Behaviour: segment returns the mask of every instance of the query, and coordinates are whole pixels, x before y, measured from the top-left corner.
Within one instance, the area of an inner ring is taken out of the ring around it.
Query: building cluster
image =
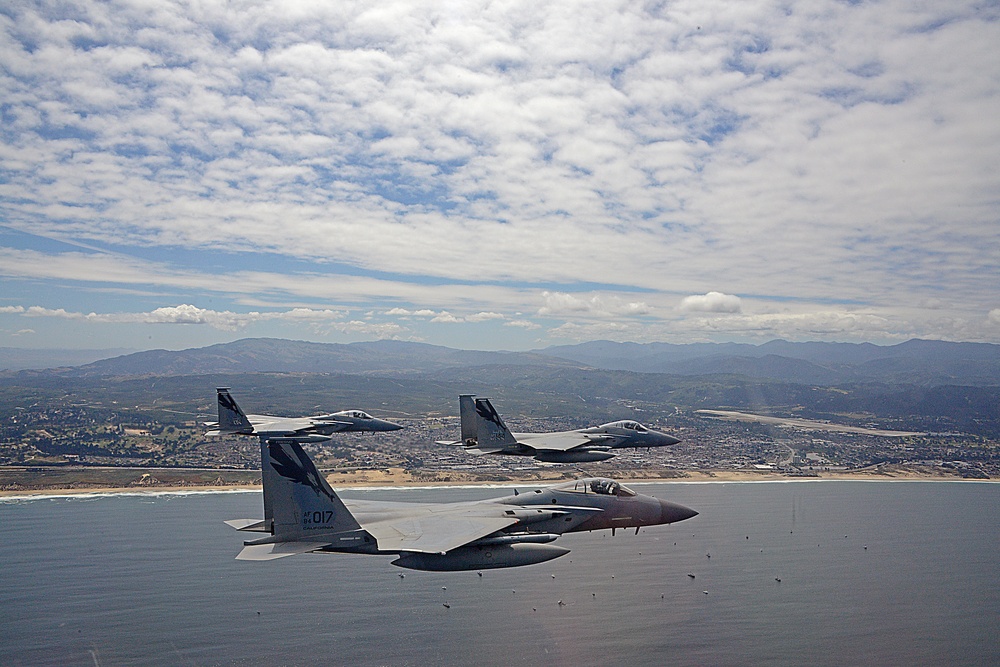
[[[853,433],[818,432],[765,424],[707,419],[677,411],[658,421],[646,423],[682,439],[678,445],[651,450],[623,449],[610,461],[583,465],[587,473],[631,477],[679,477],[687,471],[773,471],[793,475],[839,470],[870,470],[884,465],[936,470],[961,477],[1000,477],[1000,443],[954,434],[890,437]],[[252,470],[260,466],[259,444],[256,438],[239,436],[207,437],[204,426],[195,421],[166,424],[130,413],[80,407],[58,408],[40,404],[17,409],[11,418],[0,423],[0,465],[96,465],[230,468]],[[528,477],[554,469],[528,457],[476,456],[459,447],[436,444],[436,440],[455,440],[460,436],[457,416],[447,418],[398,420],[407,427],[397,432],[335,435],[331,441],[306,446],[322,469],[336,471],[400,469],[420,473],[473,475],[480,479],[504,480]],[[593,425],[553,419],[511,419],[509,425],[513,431],[547,432]],[[580,472],[575,466],[561,466],[570,477]]]

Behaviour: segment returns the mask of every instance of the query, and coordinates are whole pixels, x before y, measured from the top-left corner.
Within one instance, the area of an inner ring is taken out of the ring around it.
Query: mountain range
[[[728,343],[669,344],[665,343],[638,344],[597,341],[577,345],[548,347],[545,354],[573,360],[596,368],[677,375],[736,375],[826,386],[844,383],[872,381],[894,384],[991,386],[1000,384],[1000,345],[913,339],[896,345],[882,346],[866,343],[793,342],[778,340],[759,345]]]
[[[209,414],[215,409],[213,386],[232,386],[267,414],[304,414],[337,406],[363,406],[397,415],[453,415],[458,393],[492,396],[507,414],[534,417],[558,416],[587,423],[630,417],[642,420],[665,410],[728,409],[831,420],[923,432],[955,432],[1000,438],[1000,347],[996,345],[915,340],[891,346],[835,343],[697,344],[687,345],[614,343],[605,341],[522,352],[471,351],[399,341],[329,344],[273,339],[243,339],[228,343],[178,351],[154,350],[122,355],[81,365],[47,369],[0,371],[0,417],[11,418],[26,406],[50,404],[60,409],[103,406],[109,414],[128,404],[165,424],[191,413]]]
[[[425,374],[450,369],[492,367],[528,367],[590,369],[688,376],[735,376],[821,386],[863,382],[927,386],[949,385],[970,386],[1000,386],[1000,344],[960,343],[916,339],[888,347],[871,344],[773,341],[759,345],[728,343],[700,343],[692,344],[592,342],[521,352],[470,351],[420,343],[387,340],[346,344],[332,344],[264,338],[250,338],[222,344],[176,351],[154,350],[125,354],[80,365],[24,372],[71,377],[106,377],[192,375],[266,372],[275,373],[334,373],[394,375]]]

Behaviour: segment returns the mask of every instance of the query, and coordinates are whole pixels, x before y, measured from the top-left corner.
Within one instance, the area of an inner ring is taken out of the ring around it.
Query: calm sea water
[[[638,490],[689,505],[701,515],[671,527],[563,536],[557,544],[573,549],[569,556],[536,566],[483,572],[433,573],[406,571],[390,566],[388,556],[305,555],[262,563],[235,561],[243,535],[222,524],[223,519],[260,516],[260,493],[40,499],[0,503],[0,573],[0,665],[559,665],[999,665],[1000,657],[1000,485],[987,483],[794,482],[647,485]],[[499,489],[353,490],[346,496],[400,500],[456,500],[504,495]]]

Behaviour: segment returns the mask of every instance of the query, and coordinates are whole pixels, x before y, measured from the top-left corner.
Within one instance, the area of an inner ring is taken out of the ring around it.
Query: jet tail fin
[[[470,445],[476,444],[478,439],[478,432],[476,410],[473,394],[463,394],[459,396],[461,424],[461,444]]]
[[[217,390],[218,398],[218,433],[227,433],[253,434],[254,429],[248,418],[229,393],[229,388],[220,386]]]
[[[267,441],[262,447],[262,482],[273,520],[273,541],[310,541],[327,540],[326,545],[335,542],[341,547],[350,547],[349,541],[363,542],[367,535],[342,501],[336,494],[298,442],[282,439]],[[353,536],[349,540],[343,536],[349,533]]]
[[[477,422],[477,433],[478,449],[485,452],[496,451],[517,444],[516,440],[492,405],[488,398],[475,399],[475,407]]]

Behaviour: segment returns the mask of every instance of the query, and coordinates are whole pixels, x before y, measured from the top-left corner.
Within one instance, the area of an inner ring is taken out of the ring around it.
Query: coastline
[[[610,475],[625,484],[771,482],[820,481],[938,481],[961,482],[1000,482],[996,479],[963,477],[957,474],[949,474],[937,468],[908,469],[900,467],[879,470],[817,471],[801,474],[786,474],[770,471],[724,470],[701,470],[679,471],[669,476],[644,475],[638,470],[622,470]],[[413,474],[399,469],[326,473],[327,479],[334,489],[367,488],[407,488],[463,486],[522,486],[527,485],[548,486],[569,479],[563,472],[548,472],[517,478],[487,478],[466,473]],[[151,483],[140,477],[140,481],[129,485],[69,484],[33,488],[19,485],[0,489],[0,499],[54,496],[81,496],[91,494],[145,494],[250,492],[262,490],[259,482],[235,482],[200,484]]]

